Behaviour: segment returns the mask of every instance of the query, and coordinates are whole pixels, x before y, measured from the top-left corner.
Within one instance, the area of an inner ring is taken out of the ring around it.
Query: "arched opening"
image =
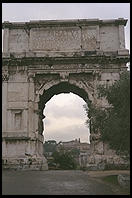
[[[75,84],[71,84],[68,82],[62,82],[60,83],[59,83],[50,87],[49,89],[45,90],[44,91],[42,95],[40,95],[40,98],[39,105],[44,108],[45,105],[50,99],[51,98],[55,95],[57,95],[61,93],[69,93],[71,92],[79,96],[86,102],[88,101],[88,95],[86,91],[84,89],[74,85]]]
[[[70,92],[71,93],[65,94],[62,93],[54,96],[47,102],[43,112],[44,116],[45,114],[44,123],[45,128],[44,135],[44,141],[52,140],[56,140],[57,143],[61,141],[65,142],[70,141],[76,139],[81,141],[79,142],[83,142],[90,143],[89,136],[89,129],[85,124],[87,117],[83,107],[86,104],[84,100],[78,96]]]
[[[88,97],[88,95],[86,91],[84,89],[77,86],[73,84],[71,84],[68,82],[63,82],[56,84],[52,86],[48,89],[43,91],[43,93],[40,97],[38,105],[39,111],[39,119],[40,117],[39,122],[40,120],[39,124],[39,128],[38,126],[40,134],[43,134],[44,129],[42,122],[42,121],[45,117],[43,113],[43,111],[47,102],[54,96],[60,94],[68,93],[72,93],[78,96],[84,100],[87,104],[91,102]]]
[[[83,106],[88,100],[88,96],[85,90],[74,85],[70,84],[67,82],[63,82],[56,85],[54,85],[50,88],[48,90],[44,90],[44,94],[40,96],[39,106],[39,110],[43,111],[43,115],[45,116],[41,116],[42,121],[43,119],[44,125],[44,130],[42,134],[44,135],[44,150],[49,149],[49,152],[44,152],[44,153],[48,159],[52,159],[51,158],[53,151],[57,149],[57,152],[62,152],[62,148],[63,146],[63,151],[64,153],[69,152],[68,153],[72,152],[72,156],[76,157],[76,162],[81,165],[85,166],[87,156],[87,150],[90,149],[90,133],[89,128],[85,126],[86,115],[84,116],[85,112]],[[46,109],[50,101],[54,100],[54,103],[56,97],[59,97],[58,102],[59,102],[65,104],[66,109],[63,109],[62,106],[58,103],[59,105],[58,106],[52,103],[51,108],[50,110],[52,115],[50,115],[52,118],[50,121],[47,116]],[[56,125],[50,122],[50,131],[52,131],[52,136],[50,133],[48,137],[51,137],[45,139],[45,133],[48,133],[48,126],[49,122],[54,119],[53,118],[53,116],[56,123]],[[76,101],[79,100],[75,105],[74,99],[71,104],[72,106],[68,106],[67,101],[68,97],[72,97],[76,98]],[[83,110],[83,114],[84,118],[79,124],[77,118],[77,117],[79,113],[79,107],[81,110],[81,114]],[[52,149],[50,152],[49,146],[49,142],[51,145]],[[74,121],[72,124],[72,116],[74,116]],[[62,120],[57,120],[57,119],[61,118],[62,116]],[[69,123],[67,127],[65,122]],[[55,131],[56,135],[54,137],[54,133]],[[81,106],[77,106],[78,103]],[[75,153],[73,155],[73,149]],[[45,145],[48,146],[48,147],[45,147]],[[58,108],[60,105],[60,109]],[[56,137],[59,136],[60,134],[60,137]],[[67,130],[66,132],[66,126]],[[65,127],[65,132],[64,130]]]

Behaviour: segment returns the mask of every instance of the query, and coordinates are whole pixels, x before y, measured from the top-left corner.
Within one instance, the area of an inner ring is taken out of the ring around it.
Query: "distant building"
[[[80,143],[80,139],[81,138],[65,142],[60,141],[58,144],[55,140],[51,140],[45,141],[44,146],[44,154],[47,159],[48,161],[49,159],[49,161],[53,159],[52,155],[54,151],[61,152],[61,151],[66,152],[71,152],[78,165],[81,167],[86,167],[86,165],[88,161],[88,156],[90,153],[90,145],[89,143],[81,142]]]
[[[77,139],[71,141],[65,142],[60,142],[57,146],[57,148],[56,148],[58,152],[63,149],[63,150],[68,151],[72,151],[74,156],[74,157],[79,165],[81,167],[85,167],[87,163],[87,158],[89,153],[90,155],[90,144],[88,143],[81,143],[80,141],[80,137],[77,141]]]
[[[57,148],[58,149],[62,147],[63,146],[66,150],[70,150],[75,148],[80,150],[81,151],[88,151],[90,148],[90,144],[88,143],[84,143],[80,142],[80,137],[78,141],[77,139],[70,141],[66,142],[62,142],[58,143]]]

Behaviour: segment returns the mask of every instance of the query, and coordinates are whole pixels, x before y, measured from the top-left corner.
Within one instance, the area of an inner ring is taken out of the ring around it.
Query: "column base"
[[[8,158],[3,158],[2,161],[2,169],[5,170],[48,170],[48,166],[47,161],[45,158],[46,157],[31,157],[15,158],[12,157]]]

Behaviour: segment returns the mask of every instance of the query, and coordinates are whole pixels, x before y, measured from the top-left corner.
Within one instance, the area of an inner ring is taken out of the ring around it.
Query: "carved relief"
[[[52,65],[51,70],[59,70],[63,69],[64,70],[75,69],[79,68],[79,63],[78,65],[76,64],[60,64],[58,65]]]
[[[36,94],[40,91],[38,90],[41,90],[42,87],[49,82],[58,80],[59,76],[58,74],[40,74],[36,75],[34,79],[35,85],[35,92]]]
[[[60,75],[60,81],[68,81],[69,76],[69,72],[61,72]]]
[[[2,82],[10,80],[9,79],[9,75],[8,71],[4,71],[3,73],[2,71]]]
[[[85,88],[89,88],[87,89],[92,91],[94,87],[93,84],[93,76],[90,74],[86,74],[82,73],[84,74],[81,73],[79,74],[70,74],[70,80],[72,80],[77,81],[75,82],[82,84]]]
[[[34,68],[41,71],[46,70],[54,71],[57,72],[57,71],[59,72],[61,70],[69,70],[73,71],[71,70],[75,71],[75,70],[77,71],[79,69],[85,69],[83,70],[88,69],[98,68],[102,67],[98,64],[52,64],[46,65],[47,64],[43,65],[38,65],[35,67],[36,66],[32,67],[29,68],[33,70]]]
[[[9,79],[9,75],[7,74],[2,74],[2,81],[8,81]]]

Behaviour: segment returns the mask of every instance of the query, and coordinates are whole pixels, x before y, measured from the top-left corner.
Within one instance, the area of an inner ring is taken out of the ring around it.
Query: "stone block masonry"
[[[48,169],[47,163],[43,153],[43,142],[44,138],[42,134],[44,129],[42,120],[44,119],[43,110],[46,104],[54,94],[73,92],[78,95],[87,102],[91,102],[99,106],[104,108],[109,105],[105,99],[99,100],[97,97],[96,89],[99,84],[106,84],[110,85],[120,78],[120,73],[126,69],[126,63],[129,62],[129,53],[125,46],[124,26],[128,23],[126,19],[119,18],[111,20],[88,19],[74,20],[57,20],[21,22],[4,22],[3,25],[4,32],[2,66],[2,148],[3,168],[11,168],[25,170],[25,169],[44,170]],[[91,152],[87,166],[91,166],[90,162],[94,168],[102,167],[99,164],[102,159],[107,162],[111,160],[111,155],[105,152],[101,142],[91,131]]]

